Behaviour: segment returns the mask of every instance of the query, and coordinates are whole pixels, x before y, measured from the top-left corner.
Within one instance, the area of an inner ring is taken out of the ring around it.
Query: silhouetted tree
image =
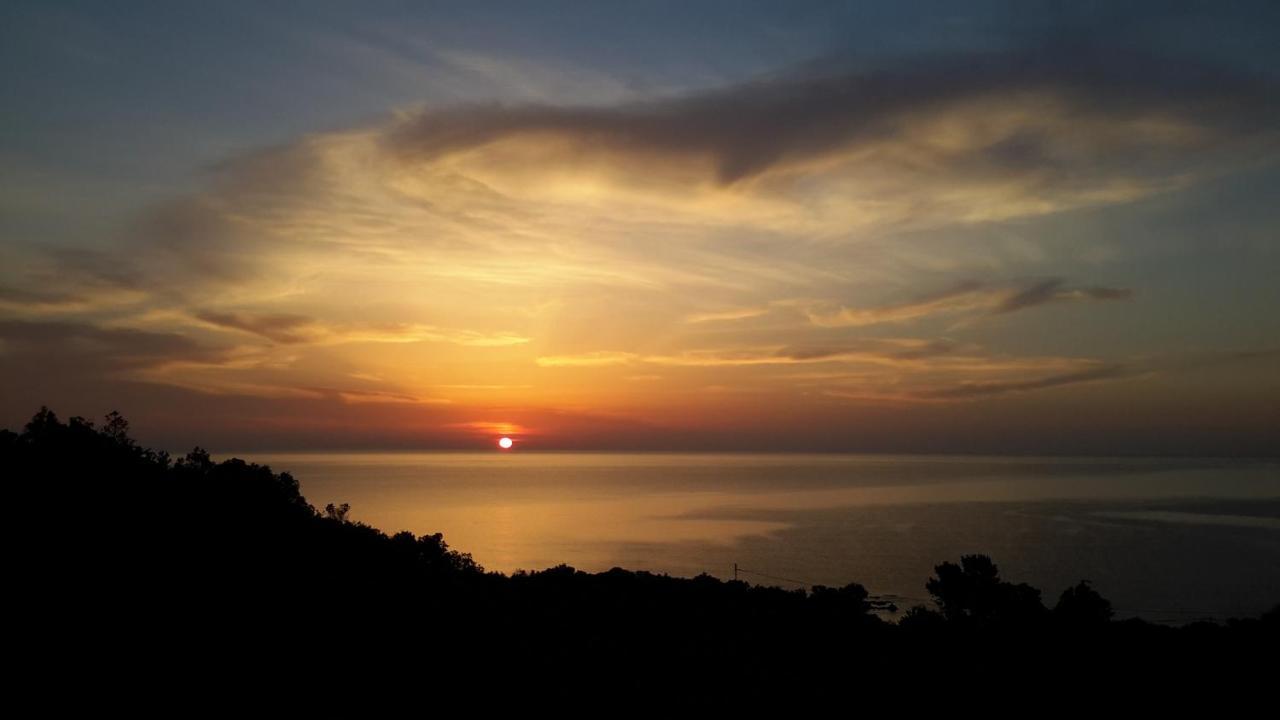
[[[933,596],[943,615],[948,621],[974,624],[1031,622],[1043,617],[1046,610],[1041,602],[1039,590],[1025,584],[1013,584],[1001,580],[995,563],[985,555],[963,555],[960,564],[945,562],[935,567],[935,576],[926,582],[926,589]]]
[[[932,633],[937,633],[946,625],[947,621],[945,616],[939,612],[923,606],[913,606],[906,611],[898,621],[899,627],[917,632]]]
[[[1114,614],[1110,603],[1091,587],[1089,581],[1083,579],[1076,586],[1065,589],[1053,611],[1054,619],[1072,626],[1082,626],[1104,624],[1110,620]]]
[[[32,443],[47,443],[63,433],[66,428],[60,424],[55,413],[43,405],[24,428],[23,437]]]
[[[862,616],[868,614],[871,608],[868,602],[869,592],[861,585],[854,582],[837,589],[819,585],[812,588],[809,596],[810,604],[820,612]]]
[[[100,431],[104,436],[121,445],[128,446],[134,445],[134,441],[128,436],[129,425],[128,421],[117,411],[113,411],[106,416],[104,425]]]

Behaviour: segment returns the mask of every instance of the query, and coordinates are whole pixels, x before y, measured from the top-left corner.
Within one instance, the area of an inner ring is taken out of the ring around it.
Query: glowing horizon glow
[[[505,450],[512,448],[514,443],[511,438],[507,437],[503,437],[498,440],[499,447]]]

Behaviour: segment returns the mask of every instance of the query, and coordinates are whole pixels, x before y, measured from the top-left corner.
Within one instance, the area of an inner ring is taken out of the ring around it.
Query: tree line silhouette
[[[1251,682],[1265,688],[1280,637],[1280,606],[1259,617],[1170,627],[1133,619],[1116,621],[1110,603],[1085,581],[1063,591],[1050,608],[1037,588],[1003,579],[991,558],[975,554],[939,564],[925,585],[936,606],[911,608],[895,623],[881,619],[862,584],[791,590],[702,575],[690,579],[621,569],[589,574],[565,565],[509,575],[486,571],[471,556],[450,547],[440,535],[389,534],[348,518],[348,505],[309,505],[292,475],[238,459],[216,462],[199,447],[180,459],[140,446],[129,436],[127,420],[113,412],[100,427],[78,416],[64,422],[42,408],[20,432],[0,431],[0,467],[10,492],[16,618],[29,660],[61,667],[72,657],[110,673],[126,654],[151,678],[213,677],[231,661],[244,678],[269,678],[285,669],[315,679],[357,674],[453,692],[483,687],[545,698],[614,698],[626,693],[697,703],[826,696],[893,687],[960,687],[993,680],[1023,686],[1072,682],[1132,687],[1139,681]]]

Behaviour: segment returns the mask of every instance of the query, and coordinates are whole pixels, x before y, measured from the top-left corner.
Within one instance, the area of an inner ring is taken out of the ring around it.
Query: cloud
[[[237,330],[260,336],[280,344],[333,344],[359,342],[405,343],[412,342],[446,342],[469,347],[501,347],[527,343],[531,339],[514,333],[490,333],[461,329],[448,329],[419,324],[395,323],[363,323],[340,325],[324,325],[307,316],[290,314],[263,314],[223,313],[204,311],[193,314],[197,319],[218,327]]]
[[[16,306],[52,306],[57,307],[82,304],[85,300],[82,296],[70,291],[52,291],[30,290],[0,286],[0,304]]]
[[[602,108],[512,107],[493,105],[424,112],[399,127],[387,138],[391,149],[414,162],[429,162],[516,137],[538,137],[549,147],[597,156],[657,157],[671,162],[706,163],[716,182],[731,185],[788,165],[803,164],[841,151],[882,145],[906,138],[925,155],[912,161],[958,160],[969,169],[1054,170],[1082,161],[1114,167],[1157,154],[1161,146],[1192,147],[1216,126],[1238,132],[1264,130],[1277,109],[1271,89],[1259,79],[1099,45],[1078,44],[1072,47],[938,56],[853,73],[810,65],[809,75],[793,74],[687,97]],[[1040,122],[1023,113],[1034,108],[1057,120],[1085,121],[1075,133],[1089,157],[1071,158]],[[1001,123],[985,128],[967,126],[963,111],[975,111],[977,102],[992,104]],[[917,133],[925,128],[935,133],[927,144]],[[1120,157],[1106,158],[1106,149],[1122,151]],[[929,122],[928,117],[946,117],[942,126]]]
[[[175,333],[146,331],[133,328],[101,327],[88,323],[0,319],[0,353],[10,365],[25,368],[25,372],[57,373],[65,369],[96,377],[118,372],[134,372],[182,362],[219,363],[231,358],[231,349],[205,346],[186,336]]]
[[[634,361],[664,366],[698,368],[815,365],[820,364],[861,366],[868,371],[859,378],[877,378],[880,383],[893,378],[931,381],[996,374],[1005,376],[1049,372],[1070,372],[1080,368],[1091,368],[1097,361],[1072,357],[1044,356],[1011,357],[984,352],[981,348],[944,339],[933,340],[910,338],[865,338],[839,346],[790,346],[763,348],[736,348],[691,350],[676,354],[645,356]]]
[[[990,303],[990,292],[977,282],[969,281],[944,291],[901,303],[869,308],[854,308],[842,307],[836,310],[824,310],[811,306],[804,309],[809,321],[821,327],[856,327],[886,323],[904,322],[942,313],[958,312],[978,308]]]
[[[449,424],[447,427],[456,428],[472,434],[483,436],[520,436],[528,433],[528,429],[518,424],[507,421],[477,420]]]
[[[452,329],[412,323],[371,323],[363,324],[341,325],[325,328],[319,342],[328,343],[371,342],[395,343],[430,342],[443,342],[469,347],[505,347],[528,343],[531,338],[508,332],[496,332],[492,333],[465,329]]]
[[[335,396],[344,403],[398,403],[421,404],[450,404],[450,400],[439,398],[426,398],[394,392],[329,388],[317,388],[316,390],[323,395],[331,395]]]
[[[945,339],[930,340],[910,338],[867,339],[840,347],[785,347],[774,353],[775,357],[793,362],[808,362],[841,361],[891,363],[917,361],[951,354],[961,347],[958,343]]]
[[[685,369],[738,368],[744,371],[775,366],[832,365],[842,369],[829,372],[811,372],[787,376],[799,387],[814,387],[825,396],[876,403],[936,403],[966,401],[1082,383],[1128,378],[1156,371],[1156,366],[1148,362],[1137,364],[1108,362],[1089,358],[1063,357],[1010,357],[985,353],[979,348],[946,339],[882,338],[861,340],[841,346],[746,348],[694,350],[677,354],[644,356],[633,353],[603,352],[540,359],[539,365],[565,367],[599,367],[615,365],[654,365]],[[721,383],[713,387],[743,392],[763,390],[778,383],[759,383],[742,374],[734,384]]]
[[[92,310],[106,303],[115,306],[129,306],[147,298],[145,293],[115,286],[95,286],[91,284],[76,283],[74,287],[66,281],[66,277],[56,275],[39,277],[22,287],[0,285],[0,310],[25,317],[58,315],[67,316]],[[14,265],[26,264],[14,259]],[[11,260],[0,255],[2,261]]]
[[[1069,288],[1062,278],[1050,278],[1023,288],[992,287],[970,281],[941,292],[901,303],[867,308],[850,308],[826,309],[820,304],[804,305],[804,311],[810,322],[821,327],[858,327],[889,323],[903,323],[940,315],[973,313],[1005,314],[1056,302],[1101,301],[1127,300],[1133,297],[1133,291],[1125,288],[1093,287]]]
[[[195,318],[219,327],[239,330],[264,337],[278,343],[290,344],[304,341],[307,336],[306,330],[314,325],[314,320],[305,316],[286,314],[275,314],[253,315],[237,313],[221,313],[209,311],[195,312]]]
[[[572,355],[543,356],[536,359],[536,364],[542,367],[605,367],[630,364],[640,358],[637,354],[627,352],[611,351],[595,351]]]
[[[1177,374],[1241,364],[1270,361],[1280,355],[1280,350],[1272,349],[1228,350],[1207,353],[1183,353],[1166,356],[1142,358],[1126,362],[1108,362],[1088,359],[1042,358],[1037,361],[1016,361],[1010,364],[992,358],[987,373],[1007,376],[992,380],[965,380],[941,382],[927,372],[916,378],[901,377],[889,384],[882,376],[838,373],[816,374],[806,378],[825,388],[824,394],[845,399],[873,402],[928,403],[937,402],[973,401],[996,396],[1034,391],[1078,384],[1128,379],[1159,374]],[[965,372],[981,371],[975,367],[968,367]],[[855,389],[841,389],[841,385],[852,385]]]
[[[944,388],[916,393],[916,397],[928,399],[970,399],[1010,393],[1036,390],[1073,384],[1121,378],[1132,374],[1132,370],[1124,365],[1112,364],[1100,364],[1094,367],[1074,372],[1058,374],[1024,380],[983,382],[964,382],[954,387]]]
[[[644,364],[688,368],[725,367],[775,366],[829,363],[926,368],[945,368],[952,371],[1019,370],[1027,367],[1042,368],[1048,363],[1059,367],[1074,360],[1057,358],[1040,358],[995,360],[981,353],[980,349],[947,339],[891,338],[861,338],[836,346],[813,345],[693,349],[671,354],[644,355],[630,352],[600,351],[571,355],[539,357],[536,364],[545,367],[597,367]]]
[[[695,313],[686,317],[685,322],[692,324],[741,320],[759,317],[768,313],[770,308],[764,307],[757,307],[753,308],[742,308],[719,311]]]
[[[991,310],[995,315],[1013,312],[1053,302],[1089,300],[1100,301],[1127,300],[1132,298],[1134,292],[1130,289],[1101,287],[1069,288],[1063,287],[1064,281],[1060,278],[1050,278],[1005,297]]]
[[[1039,366],[1034,362],[1020,362],[1021,367],[1007,366],[994,358],[987,369],[972,367],[958,375],[935,368],[889,378],[874,375],[833,373],[813,375],[806,384],[817,388],[825,396],[861,402],[917,405],[970,402],[1008,394],[1023,393],[1075,384],[1124,379],[1154,372],[1152,368],[1086,359],[1042,358]],[[997,379],[965,379],[965,375],[992,375]],[[1063,365],[1073,369],[1062,370]]]

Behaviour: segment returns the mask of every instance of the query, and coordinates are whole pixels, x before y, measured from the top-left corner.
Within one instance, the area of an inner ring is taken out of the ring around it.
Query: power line
[[[806,586],[814,586],[819,584],[806,581],[772,575],[740,567],[735,564],[735,580],[737,573],[745,573],[757,576],[780,581]]]

